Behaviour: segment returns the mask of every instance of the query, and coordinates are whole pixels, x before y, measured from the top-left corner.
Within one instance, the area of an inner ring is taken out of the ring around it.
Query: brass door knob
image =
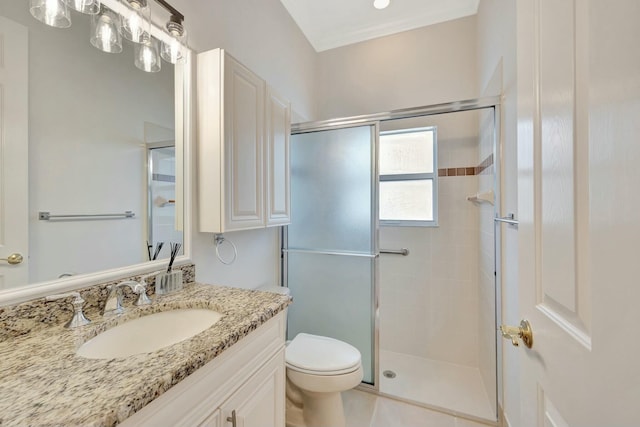
[[[526,320],[522,320],[519,326],[513,326],[501,325],[499,329],[503,337],[511,340],[513,346],[519,346],[519,342],[518,339],[521,339],[528,348],[532,348],[533,342],[533,334],[530,323]]]
[[[19,264],[23,262],[23,257],[21,254],[17,253],[12,253],[14,254],[10,254],[7,258],[0,258],[0,261],[5,261],[9,264],[11,265],[15,265]]]

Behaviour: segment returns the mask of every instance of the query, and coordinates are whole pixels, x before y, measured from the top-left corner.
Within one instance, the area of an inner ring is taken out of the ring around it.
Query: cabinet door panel
[[[199,427],[222,427],[221,416],[221,411],[222,410],[218,409],[216,411],[209,416],[200,424],[199,423]]]
[[[232,412],[236,410],[237,427],[283,427],[285,423],[285,373],[284,350],[281,350],[227,400],[221,408],[224,419],[232,416]]]
[[[282,225],[290,223],[290,166],[289,153],[290,125],[290,103],[267,87],[267,105],[266,116],[267,124],[266,177],[267,225]]]
[[[225,193],[226,213],[226,230],[264,227],[263,160],[264,111],[264,97],[265,85],[264,81],[227,55],[225,61],[225,106],[224,110],[225,122],[226,179],[230,190]]]

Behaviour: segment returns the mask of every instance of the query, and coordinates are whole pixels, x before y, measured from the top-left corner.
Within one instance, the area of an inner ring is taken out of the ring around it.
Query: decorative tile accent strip
[[[488,157],[475,168],[475,174],[478,175],[482,173],[494,164],[493,154],[490,154]]]
[[[44,298],[40,298],[12,306],[0,307],[0,341],[12,338],[55,325],[64,324],[72,317],[73,312],[70,299],[66,299],[48,302]],[[85,301],[84,310],[85,315],[91,319],[100,318],[102,307],[108,296],[107,286],[115,284],[125,280],[140,280],[142,275],[123,278],[77,290]],[[183,283],[191,283],[195,281],[195,264],[186,264],[174,267],[183,270]],[[123,290],[124,298],[122,303],[126,306],[132,306],[138,297],[126,286]],[[147,278],[147,293],[150,297],[155,294],[155,276]]]
[[[438,170],[438,177],[465,176],[469,176],[478,175],[482,173],[486,170],[493,165],[493,154],[491,154],[477,166],[473,167],[442,168]]]
[[[175,176],[163,174],[153,174],[152,176],[152,180],[157,181],[174,183],[175,181]]]

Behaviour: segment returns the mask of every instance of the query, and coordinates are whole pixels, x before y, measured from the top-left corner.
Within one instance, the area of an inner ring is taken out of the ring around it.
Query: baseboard
[[[511,427],[511,425],[506,414],[503,409],[501,405],[498,405],[498,417],[499,415],[498,425],[502,427]]]

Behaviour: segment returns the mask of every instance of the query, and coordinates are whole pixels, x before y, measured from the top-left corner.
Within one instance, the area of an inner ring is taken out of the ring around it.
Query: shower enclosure
[[[365,116],[294,125],[291,146],[292,223],[283,232],[283,283],[290,288],[294,301],[289,313],[288,335],[291,340],[299,331],[333,337],[354,345],[362,352],[365,375],[361,389],[472,419],[497,422],[497,340],[496,322],[499,299],[495,260],[495,206],[499,206],[498,174],[497,99],[487,98]]]

